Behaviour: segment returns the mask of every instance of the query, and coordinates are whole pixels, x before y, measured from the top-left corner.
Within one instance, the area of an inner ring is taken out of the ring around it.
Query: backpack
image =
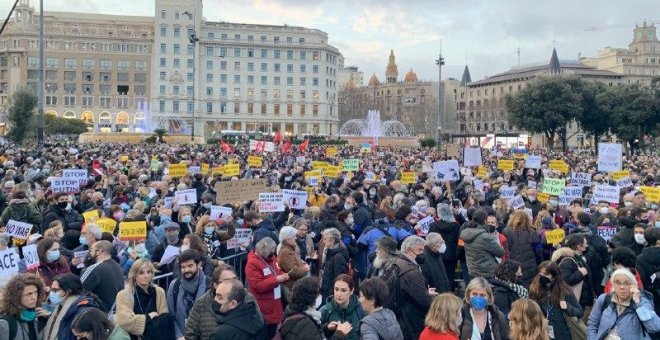
[[[0,315],[0,319],[4,320],[8,323],[9,327],[9,339],[15,339],[16,335],[17,335],[18,321],[16,317],[9,315],[2,315],[1,317]]]
[[[285,318],[279,326],[278,326],[274,336],[273,336],[272,340],[283,340],[284,338],[281,333],[281,329],[287,320],[298,320],[306,317],[305,314],[301,313],[297,313],[289,316]]]
[[[401,290],[400,285],[400,268],[396,264],[392,264],[389,268],[387,268],[383,274],[382,278],[385,282],[388,288],[390,294],[386,307],[396,313],[401,306],[400,301]]]

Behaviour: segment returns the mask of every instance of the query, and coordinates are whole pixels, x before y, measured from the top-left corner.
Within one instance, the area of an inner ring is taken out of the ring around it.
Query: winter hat
[[[386,251],[390,254],[394,255],[398,255],[399,253],[397,242],[391,237],[389,236],[383,236],[382,238],[377,241],[377,248],[379,248]]]

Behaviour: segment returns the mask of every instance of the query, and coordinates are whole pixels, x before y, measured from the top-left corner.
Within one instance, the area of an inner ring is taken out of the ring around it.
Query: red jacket
[[[282,320],[283,316],[282,294],[280,285],[277,281],[276,276],[282,274],[275,262],[275,257],[265,259],[258,255],[252,250],[248,255],[245,271],[248,288],[249,292],[254,295],[266,323],[272,325],[277,324]],[[276,300],[274,294],[276,289],[279,290],[280,297]]]
[[[459,340],[458,336],[455,335],[451,333],[437,333],[431,330],[427,327],[425,327],[419,338],[419,340]]]

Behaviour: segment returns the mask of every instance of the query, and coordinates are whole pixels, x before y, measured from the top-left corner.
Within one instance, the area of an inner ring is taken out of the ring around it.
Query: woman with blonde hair
[[[521,286],[528,287],[533,279],[538,273],[537,265],[541,262],[541,246],[539,234],[532,228],[531,218],[522,210],[516,210],[510,217],[507,227],[501,233],[506,237],[508,251],[510,255],[509,259],[519,262],[522,268],[523,276],[520,281]]]
[[[491,286],[486,279],[480,277],[472,279],[466,287],[464,300],[465,304],[461,310],[462,322],[460,328],[460,340],[482,339],[503,340],[509,339],[509,328],[504,315],[494,303],[494,297]]]
[[[530,299],[524,298],[515,301],[512,305],[509,316],[510,332],[510,340],[527,340],[531,339],[538,340],[549,340],[548,325],[540,308],[537,303]]]
[[[463,306],[463,300],[450,293],[443,293],[436,297],[433,301],[425,318],[425,327],[420,336],[419,340],[459,340],[459,328],[462,322],[461,313]]]
[[[125,331],[130,334],[139,338],[144,337],[146,332],[152,332],[154,328],[162,328],[171,327],[169,334],[174,334],[174,319],[169,317],[165,291],[161,288],[153,284],[152,280],[156,271],[154,266],[149,260],[141,259],[137,259],[134,263],[129,271],[127,280],[124,289],[117,294],[116,303],[116,315],[114,319],[115,323]]]

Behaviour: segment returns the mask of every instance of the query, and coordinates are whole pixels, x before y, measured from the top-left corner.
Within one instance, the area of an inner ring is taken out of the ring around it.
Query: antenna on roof
[[[517,49],[518,65],[519,66],[520,66],[521,60],[521,52],[520,43]]]

